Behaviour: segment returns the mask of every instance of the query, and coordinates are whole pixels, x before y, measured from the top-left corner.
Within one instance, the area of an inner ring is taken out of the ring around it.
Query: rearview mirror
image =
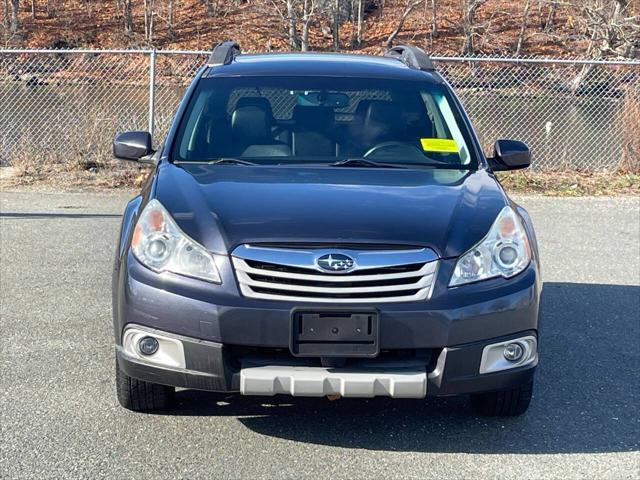
[[[336,108],[345,108],[349,106],[350,101],[349,96],[343,93],[318,91],[306,91],[298,93],[296,101],[297,105],[310,106],[318,106]]]
[[[154,152],[152,148],[152,141],[150,133],[145,131],[131,131],[117,134],[113,141],[113,153],[114,157],[125,160],[138,161]]]
[[[531,165],[531,153],[528,146],[523,142],[515,140],[499,139],[494,143],[494,156],[488,159],[491,167],[493,171],[499,171],[514,170],[526,168]]]

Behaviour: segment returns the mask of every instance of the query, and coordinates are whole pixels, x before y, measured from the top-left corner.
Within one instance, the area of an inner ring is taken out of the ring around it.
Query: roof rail
[[[401,61],[409,67],[426,71],[434,71],[435,68],[429,55],[419,48],[414,46],[402,45],[398,45],[388,50],[383,56],[394,58]]]
[[[219,43],[215,45],[207,63],[209,66],[226,65],[231,63],[237,55],[240,55],[241,51],[240,45],[234,41],[228,40]]]

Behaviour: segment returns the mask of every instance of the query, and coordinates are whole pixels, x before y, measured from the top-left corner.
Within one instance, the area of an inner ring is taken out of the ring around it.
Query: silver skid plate
[[[240,390],[242,395],[266,395],[285,394],[297,396],[319,397],[329,395],[339,395],[343,397],[364,397],[387,396],[397,398],[424,398],[426,394],[427,378],[425,369],[382,369],[374,371],[368,370],[343,369],[295,366],[261,366],[241,369]]]

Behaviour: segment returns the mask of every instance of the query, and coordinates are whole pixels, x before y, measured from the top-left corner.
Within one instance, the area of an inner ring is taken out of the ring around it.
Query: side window
[[[434,128],[434,131],[436,138],[451,138],[449,130],[444,122],[442,117],[432,95],[423,92],[423,98],[427,111],[428,116],[430,119]]]
[[[433,143],[435,145],[433,153],[454,153],[456,157],[455,161],[466,165],[470,163],[471,159],[468,148],[463,135],[459,128],[458,123],[447,99],[443,94],[435,93],[422,92],[422,97],[427,108],[428,114],[435,126],[434,139],[449,140],[453,140],[450,145],[454,148],[449,149],[449,145]],[[422,144],[429,145],[429,139],[424,139]],[[425,151],[430,151],[425,147]]]
[[[206,91],[200,93],[196,101],[192,103],[191,108],[185,113],[185,117],[188,119],[184,127],[184,131],[189,134],[183,135],[179,147],[179,153],[181,158],[189,160],[193,157],[192,153],[197,149],[197,140],[202,129],[206,128],[203,124],[203,113],[212,93],[211,91]]]

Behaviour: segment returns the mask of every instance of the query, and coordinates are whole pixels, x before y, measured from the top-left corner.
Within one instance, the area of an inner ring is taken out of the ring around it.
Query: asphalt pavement
[[[178,392],[179,407],[169,414],[135,414],[120,408],[115,397],[113,337],[111,318],[111,268],[120,216],[129,194],[68,194],[1,192],[0,197],[0,478],[495,478],[640,478],[640,198],[518,198],[536,224],[542,256],[544,285],[541,324],[541,357],[532,404],[527,414],[513,420],[475,417],[464,398],[413,400],[342,400],[241,397],[186,391]]]

